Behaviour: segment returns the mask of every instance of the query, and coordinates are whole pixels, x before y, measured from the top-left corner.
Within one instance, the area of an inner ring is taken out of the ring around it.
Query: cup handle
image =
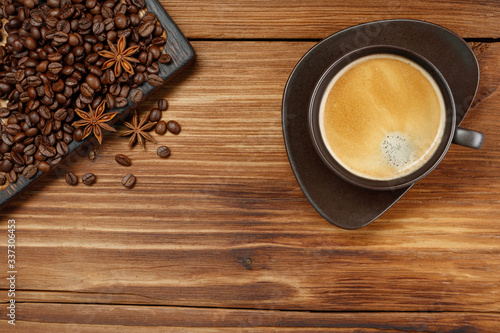
[[[453,138],[452,143],[471,148],[478,149],[482,147],[484,140],[484,136],[482,133],[472,130],[457,127]]]

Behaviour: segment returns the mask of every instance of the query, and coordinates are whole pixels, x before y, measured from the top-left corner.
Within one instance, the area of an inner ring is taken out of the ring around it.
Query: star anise
[[[131,147],[138,141],[142,146],[145,151],[145,144],[147,140],[151,142],[156,143],[156,141],[148,131],[152,129],[156,124],[156,122],[145,123],[149,120],[150,111],[148,111],[146,115],[139,121],[138,119],[137,112],[135,112],[132,120],[132,124],[125,121],[123,122],[126,127],[131,130],[127,130],[120,134],[120,136],[126,136],[131,135],[129,142],[129,146]]]
[[[110,59],[103,63],[102,70],[108,69],[114,65],[114,72],[116,77],[120,76],[122,72],[122,69],[130,74],[134,74],[133,66],[132,66],[131,62],[138,63],[140,61],[130,56],[136,53],[140,46],[138,45],[126,48],[126,37],[120,37],[115,47],[109,40],[108,42],[110,51],[106,50],[102,50],[97,53],[104,57]]]
[[[90,113],[79,109],[75,109],[75,112],[83,119],[73,122],[73,126],[80,127],[85,126],[83,139],[85,138],[93,132],[100,145],[102,142],[102,132],[101,128],[110,131],[117,132],[114,128],[107,124],[105,124],[116,116],[118,112],[110,113],[104,113],[105,109],[105,101],[102,101],[94,112],[91,106],[89,106]]]

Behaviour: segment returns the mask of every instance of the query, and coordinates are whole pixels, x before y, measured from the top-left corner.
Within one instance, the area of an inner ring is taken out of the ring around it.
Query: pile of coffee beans
[[[140,101],[143,97],[137,88],[145,82],[155,86],[163,85],[163,79],[157,75],[160,63],[170,63],[170,56],[161,52],[166,42],[165,31],[152,13],[145,13],[145,0],[46,0],[1,0],[0,5],[0,18],[5,22],[3,27],[8,35],[4,46],[0,46],[0,98],[7,100],[7,105],[0,109],[0,168],[9,182],[16,182],[20,175],[29,178],[35,176],[39,170],[46,172],[61,161],[68,152],[68,145],[74,140],[81,140],[84,136],[81,128],[75,129],[72,124],[79,117],[73,112],[76,108],[87,111],[96,109],[102,101],[106,100],[106,110],[126,106],[130,91],[134,91],[134,101]],[[131,62],[134,74],[123,71],[117,78],[114,66],[103,70],[103,65],[108,59],[99,55],[99,51],[110,50],[109,43],[115,44],[122,37],[126,38],[126,48],[138,45],[139,49],[132,55],[139,62]],[[89,177],[86,182],[94,182],[95,178]]]

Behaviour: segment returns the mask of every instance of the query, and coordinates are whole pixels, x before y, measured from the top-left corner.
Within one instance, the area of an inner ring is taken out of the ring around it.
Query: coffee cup
[[[309,106],[309,133],[315,149],[327,167],[343,179],[355,185],[374,190],[392,190],[409,186],[426,176],[440,163],[452,143],[477,149],[481,148],[484,138],[483,133],[457,127],[455,102],[448,83],[436,67],[424,57],[410,50],[392,46],[378,45],[357,49],[347,54],[334,63],[325,71],[315,87]]]

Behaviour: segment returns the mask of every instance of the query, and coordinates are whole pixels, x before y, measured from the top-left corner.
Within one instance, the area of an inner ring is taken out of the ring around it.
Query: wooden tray
[[[180,30],[162,6],[157,0],[146,0],[146,3],[148,11],[154,13],[165,30],[167,34],[167,41],[163,51],[171,55],[173,60],[168,64],[159,64],[159,71],[158,75],[166,81],[171,78],[195,59],[195,52],[188,40],[184,36]],[[40,178],[44,173],[40,171],[33,177],[28,179],[20,175],[16,183],[10,184],[4,189],[0,191],[0,210],[10,200]],[[68,157],[72,156],[77,151],[88,151],[91,147],[91,143],[93,140],[93,136],[89,136],[88,138],[79,142],[74,141],[69,144],[69,152],[65,157],[58,165],[54,167],[56,169],[65,163]],[[123,119],[128,115],[129,111],[134,109],[137,106],[127,98],[128,102],[127,106],[110,110],[107,112],[119,112],[118,117]],[[144,94],[143,101],[155,90],[160,87],[155,87],[146,82],[136,89],[142,90]]]

